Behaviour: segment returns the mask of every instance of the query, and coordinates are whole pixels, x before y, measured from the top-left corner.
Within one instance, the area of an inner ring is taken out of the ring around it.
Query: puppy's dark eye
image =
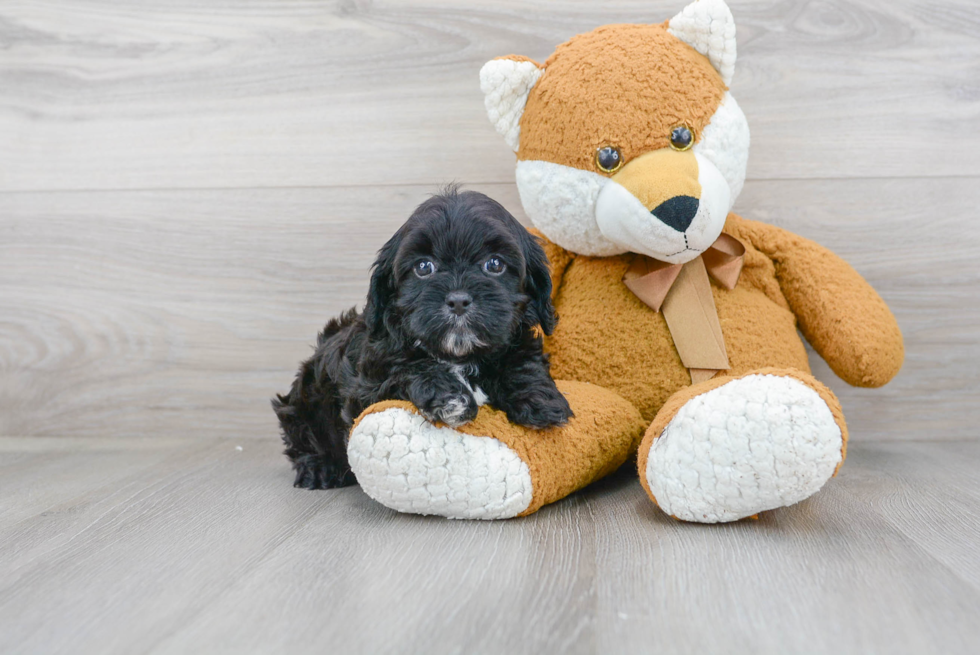
[[[673,149],[680,151],[684,151],[690,148],[694,141],[694,136],[691,130],[686,125],[681,125],[672,129],[670,137],[670,144]]]
[[[429,260],[423,260],[416,263],[413,269],[416,275],[420,278],[426,277],[435,272],[435,266],[433,262]]]
[[[506,264],[498,257],[491,257],[484,263],[483,268],[486,272],[492,275],[501,275],[506,269]]]
[[[607,146],[597,150],[595,160],[599,169],[606,173],[612,173],[619,169],[622,164],[622,158],[619,150],[611,146]]]

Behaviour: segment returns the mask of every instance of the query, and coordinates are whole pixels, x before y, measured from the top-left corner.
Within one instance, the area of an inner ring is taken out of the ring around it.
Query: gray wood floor
[[[975,653],[980,639],[980,442],[856,444],[842,474],[811,500],[752,521],[716,526],[680,524],[654,510],[629,467],[591,488],[525,519],[490,524],[399,515],[370,500],[357,487],[316,493],[291,489],[289,470],[272,440],[0,438],[0,653],[387,653],[696,653],[707,652],[800,653]]]
[[[425,196],[452,179],[493,195],[524,221],[513,179],[513,157],[486,119],[477,74],[484,60],[512,52],[544,60],[559,41],[604,23],[663,21],[687,0],[412,1],[328,0],[45,0],[0,4],[0,653],[269,652],[314,653],[729,652],[980,653],[980,209],[980,3],[966,0],[729,0],[738,24],[739,62],[731,90],[749,118],[753,140],[746,188],[734,209],[745,216],[781,225],[833,248],[865,275],[893,308],[906,337],[907,363],[895,381],[881,391],[848,389],[814,356],[814,372],[840,396],[852,432],[851,458],[825,491],[802,505],[731,526],[676,524],[653,509],[628,470],[524,520],[474,524],[396,515],[355,489],[311,494],[292,490],[267,398],[285,388],[325,318],[363,300],[372,254]]]
[[[276,430],[266,399],[286,385],[325,318],[363,301],[371,256],[425,196],[453,178],[491,194],[523,219],[513,179],[514,157],[487,121],[477,78],[481,64],[495,55],[521,53],[544,60],[559,41],[606,22],[664,20],[687,0],[499,2],[480,7],[464,0],[417,0],[399,3],[307,0],[137,0],[121,8],[114,0],[48,0],[0,7],[0,435],[96,436],[156,435],[268,439]],[[906,337],[907,364],[892,386],[875,392],[849,389],[818,361],[815,373],[839,394],[856,438],[883,440],[976,438],[980,417],[980,305],[980,66],[980,7],[975,0],[732,0],[739,36],[739,64],[731,89],[749,118],[753,136],[748,179],[735,211],[794,230],[837,251],[867,277],[893,308]]]

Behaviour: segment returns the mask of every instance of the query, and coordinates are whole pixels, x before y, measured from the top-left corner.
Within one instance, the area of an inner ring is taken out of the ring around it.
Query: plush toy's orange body
[[[722,0],[698,0],[664,25],[609,25],[569,40],[542,65],[520,56],[505,57],[488,63],[480,74],[490,119],[517,155],[517,180],[522,202],[551,259],[558,327],[547,341],[553,373],[577,416],[564,428],[538,432],[511,425],[501,413],[485,407],[475,421],[456,430],[426,423],[407,402],[383,403],[367,410],[353,429],[348,454],[363,489],[382,503],[401,511],[469,518],[501,518],[529,513],[612,471],[637,450],[640,480],[652,500],[673,516],[691,521],[729,521],[797,502],[816,492],[843,462],[848,435],[839,403],[827,388],[811,377],[799,330],[840,377],[854,385],[879,386],[895,376],[903,360],[902,336],[887,305],[853,269],[828,250],[779,228],[742,219],[729,211],[744,182],[749,138],[746,119],[727,89],[735,64],[734,21]]]
[[[886,383],[902,366],[902,337],[886,306],[850,266],[820,246],[780,229],[730,214],[723,232],[737,237],[745,247],[744,264],[737,286],[732,291],[713,284],[711,288],[730,363],[726,375],[742,375],[761,368],[776,367],[810,373],[806,351],[797,331],[799,326],[836,373],[851,385],[873,387]],[[612,389],[636,406],[647,421],[652,419],[671,395],[692,382],[679,356],[662,313],[652,311],[621,282],[636,254],[603,257],[575,256],[552,244],[545,245],[551,259],[564,267],[556,273],[555,306],[561,318],[553,336],[546,341],[552,358],[552,373],[556,378],[585,381]]]

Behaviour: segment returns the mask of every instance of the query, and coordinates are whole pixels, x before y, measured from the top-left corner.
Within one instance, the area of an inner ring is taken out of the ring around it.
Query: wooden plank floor
[[[689,0],[529,1],[416,0],[395,2],[354,0],[131,0],[123,9],[116,0],[47,0],[0,4],[0,49],[0,190],[229,188],[430,183],[458,178],[472,183],[513,182],[513,156],[487,121],[478,84],[478,69],[489,59],[515,52],[542,61],[569,37],[607,23],[662,22],[677,13]],[[738,30],[738,62],[732,90],[754,129],[749,175],[753,179],[980,176],[980,155],[971,140],[980,111],[977,81],[980,11],[974,0],[730,0]]]
[[[286,386],[326,318],[364,300],[371,257],[417,204],[453,178],[492,195],[523,219],[513,176],[514,157],[485,117],[477,73],[486,59],[515,52],[544,60],[561,40],[607,22],[663,21],[687,0],[556,0],[547,3],[503,0],[482,7],[463,0],[368,2],[349,0],[132,0],[46,0],[0,5],[0,434],[103,437],[132,435],[270,438],[276,428],[266,400]],[[752,143],[747,184],[734,210],[797,232],[838,252],[874,285],[894,310],[906,337],[907,365],[885,390],[851,390],[814,357],[815,374],[840,396],[856,440],[974,439],[980,419],[980,305],[980,220],[980,8],[975,0],[730,0],[739,34],[739,60],[731,90],[750,120]]]
[[[286,388],[326,318],[365,300],[369,267],[376,250],[435,185],[294,189],[25,193],[0,195],[0,318],[0,434],[104,437],[133,435],[272,438],[278,430],[267,399]],[[973,438],[980,420],[980,329],[980,287],[980,185],[949,179],[821,180],[749,182],[735,207],[743,216],[784,226],[834,249],[865,275],[894,310],[906,340],[906,362],[897,379],[883,389],[855,389],[841,382],[817,356],[810,357],[816,375],[839,395],[856,439],[907,440]],[[469,186],[493,195],[526,223],[514,183]]]
[[[647,500],[630,468],[526,519],[487,523],[399,515],[370,500],[357,487],[319,493],[292,489],[287,465],[274,441],[223,440],[0,438],[0,653],[508,653],[743,652],[766,653],[975,653],[980,639],[980,442],[859,444],[854,447],[842,474],[811,500],[752,521],[716,526],[681,524],[660,514]]]

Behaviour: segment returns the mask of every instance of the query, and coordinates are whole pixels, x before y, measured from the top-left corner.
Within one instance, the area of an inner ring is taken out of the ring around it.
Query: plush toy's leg
[[[719,377],[682,390],[669,399],[647,431],[637,455],[641,482],[652,500],[668,514],[683,520],[708,523],[738,520],[764,511],[797,503],[817,492],[836,472],[845,457],[847,433],[839,402],[829,389],[810,376],[791,369],[766,369],[737,377]]]
[[[455,429],[427,422],[409,402],[389,401],[370,406],[355,422],[348,445],[349,462],[365,493],[389,508],[408,513],[439,515],[451,518],[498,519],[530,514],[544,505],[556,501],[618,468],[635,450],[646,427],[637,409],[613,392],[586,383],[558,382],[558,387],[567,398],[576,416],[563,427],[539,431],[510,424],[502,412],[484,406],[475,421]]]

